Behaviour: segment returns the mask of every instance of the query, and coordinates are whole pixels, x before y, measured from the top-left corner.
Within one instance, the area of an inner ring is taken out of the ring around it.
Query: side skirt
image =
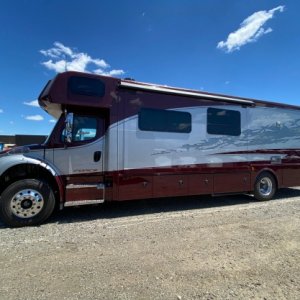
[[[64,207],[73,206],[74,206],[103,203],[104,201],[105,189],[105,185],[102,183],[97,183],[93,184],[89,183],[85,184],[72,184],[74,183],[66,185],[66,190],[67,200],[64,204]]]

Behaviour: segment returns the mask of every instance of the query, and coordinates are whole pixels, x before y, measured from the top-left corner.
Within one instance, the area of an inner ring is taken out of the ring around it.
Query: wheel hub
[[[28,209],[32,207],[33,203],[31,200],[27,199],[25,201],[24,199],[21,203],[21,207],[24,209]]]
[[[265,177],[267,178],[262,178],[260,182],[260,193],[265,196],[271,195],[270,194],[272,191],[272,182],[269,178]]]
[[[17,193],[12,197],[11,202],[11,207],[12,213],[16,216],[20,218],[28,218],[36,216],[42,209],[44,205],[44,200],[42,196],[38,191],[31,189],[25,189],[27,190],[22,190]]]

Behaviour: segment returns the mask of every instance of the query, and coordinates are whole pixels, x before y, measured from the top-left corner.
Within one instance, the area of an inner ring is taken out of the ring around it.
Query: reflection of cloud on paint
[[[135,105],[141,107],[142,105],[142,100],[141,102],[140,98],[137,98],[132,100],[129,102],[133,105]]]
[[[274,112],[270,113],[272,109],[270,108],[266,108],[261,111],[257,110],[254,116],[250,119],[249,126],[255,129],[259,129],[266,126],[269,126],[273,124],[274,126],[280,122],[281,126],[284,126],[286,123],[291,122],[295,120],[292,116],[288,114],[283,112],[279,112],[275,115]]]
[[[167,156],[160,156],[155,158],[155,162],[156,166],[170,166],[172,163],[171,159]]]

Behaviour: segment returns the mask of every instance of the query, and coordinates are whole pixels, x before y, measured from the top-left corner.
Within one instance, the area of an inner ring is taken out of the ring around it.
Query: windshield
[[[58,120],[54,123],[53,123],[54,125],[51,131],[50,130],[50,134],[47,137],[44,143],[45,144],[49,144],[49,143],[53,136],[55,136],[55,135],[57,131],[61,126],[61,122],[64,122],[64,114],[62,113]]]

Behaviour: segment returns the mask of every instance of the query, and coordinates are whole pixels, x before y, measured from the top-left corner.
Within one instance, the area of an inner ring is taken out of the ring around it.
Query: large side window
[[[172,111],[168,110],[154,109],[146,108],[142,108],[139,113],[138,118],[138,126],[140,130],[145,131],[171,132],[178,133],[191,133],[191,114],[186,112]]]
[[[209,134],[224,135],[239,136],[241,133],[241,115],[239,111],[229,110],[226,109],[208,108],[207,113],[207,131]]]

